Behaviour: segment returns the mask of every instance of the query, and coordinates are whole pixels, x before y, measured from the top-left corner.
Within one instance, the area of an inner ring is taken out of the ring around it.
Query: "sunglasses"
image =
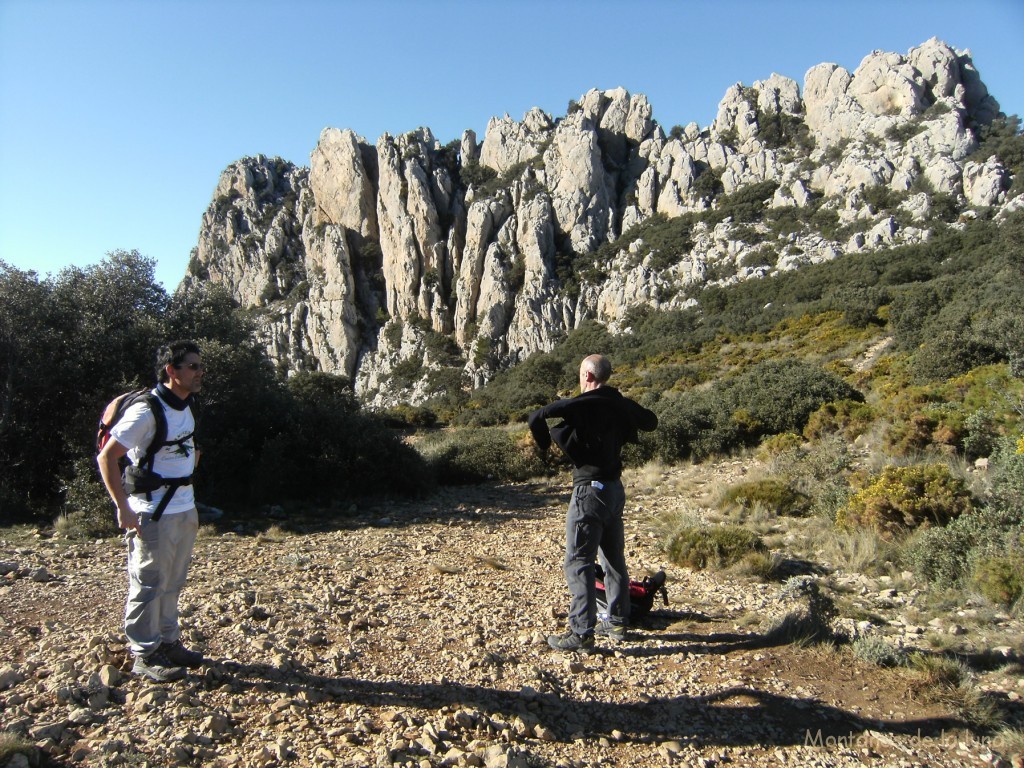
[[[173,366],[178,369],[185,368],[194,371],[204,371],[205,367],[202,363],[193,362],[189,363],[184,363]]]

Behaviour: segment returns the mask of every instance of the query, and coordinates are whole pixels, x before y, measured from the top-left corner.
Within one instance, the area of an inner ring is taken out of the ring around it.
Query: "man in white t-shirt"
[[[194,438],[195,425],[191,396],[200,391],[204,372],[198,345],[189,341],[175,341],[157,351],[157,385],[152,395],[133,404],[110,432],[110,437],[97,458],[104,484],[117,507],[118,526],[126,530],[129,585],[125,617],[125,631],[134,660],[133,673],[161,683],[185,676],[185,667],[198,667],[203,661],[202,654],[185,648],[180,638],[178,600],[186,578],[199,525],[191,479],[198,458]],[[158,431],[158,422],[152,409],[160,406],[167,426],[164,442],[156,450],[150,474],[144,473],[139,484],[147,487],[145,492],[128,493],[123,483],[119,461],[126,456],[137,467]]]

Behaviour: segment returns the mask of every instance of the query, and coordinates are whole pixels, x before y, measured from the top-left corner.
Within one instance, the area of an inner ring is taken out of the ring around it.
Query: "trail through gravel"
[[[569,492],[563,481],[445,490],[426,502],[370,505],[338,520],[230,520],[202,529],[183,602],[184,640],[207,654],[208,664],[177,684],[155,685],[130,676],[120,626],[126,584],[120,540],[74,543],[41,536],[3,541],[0,547],[0,726],[39,744],[41,764],[123,765],[306,766],[708,766],[986,765],[996,762],[986,743],[941,707],[916,700],[906,671],[883,670],[832,648],[769,644],[759,628],[792,607],[780,598],[780,587],[680,569],[663,559],[651,522],[681,501],[670,494],[631,492],[627,504],[627,556],[634,575],[667,570],[669,600],[624,642],[586,657],[549,651],[544,637],[563,628],[567,599],[561,569],[564,506]]]

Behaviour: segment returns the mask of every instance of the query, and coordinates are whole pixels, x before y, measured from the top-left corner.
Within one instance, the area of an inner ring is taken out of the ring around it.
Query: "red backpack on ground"
[[[630,593],[630,621],[632,622],[644,617],[652,611],[656,596],[660,593],[665,606],[669,605],[665,586],[666,574],[662,569],[652,576],[646,576],[640,581],[631,578],[629,587]],[[604,582],[604,573],[602,567],[596,566],[596,575],[597,607],[599,615],[608,615],[608,605]]]

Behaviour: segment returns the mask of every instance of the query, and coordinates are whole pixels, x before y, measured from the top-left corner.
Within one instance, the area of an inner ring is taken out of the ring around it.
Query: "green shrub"
[[[678,385],[691,386],[698,383],[700,374],[698,369],[691,365],[666,364],[644,371],[639,385],[645,389],[657,392],[664,392],[672,389]]]
[[[383,411],[380,415],[386,425],[390,427],[403,428],[427,428],[435,426],[437,422],[437,415],[431,408],[402,404]]]
[[[742,482],[730,486],[722,496],[719,502],[719,508],[723,509],[735,504],[745,510],[750,510],[757,506],[772,510],[778,515],[791,516],[801,516],[807,513],[811,500],[804,494],[795,490],[785,483],[774,479],[766,479]]]
[[[376,416],[362,412],[347,381],[342,377],[317,372],[296,374],[289,379],[282,407],[286,409],[284,421],[273,434],[266,436],[255,462],[250,457],[250,482],[257,498],[266,502],[284,500],[307,500],[328,503],[344,497],[380,494],[420,495],[431,490],[431,477],[419,454],[405,443]]]
[[[849,444],[840,437],[827,436],[819,441],[812,443],[802,443],[787,451],[781,452],[772,459],[770,466],[771,473],[784,479],[793,487],[809,496],[814,497],[818,495],[822,486],[830,486],[836,484],[847,485],[846,477],[852,465],[852,458]]]
[[[721,180],[721,171],[710,167],[702,163],[698,163],[697,166],[699,173],[695,179],[692,186],[692,192],[696,198],[706,200],[710,200],[721,194],[725,190]],[[724,143],[729,143],[724,137],[723,138]]]
[[[658,405],[659,425],[654,437],[658,457],[667,463],[672,463],[689,458],[699,462],[717,454],[727,453],[732,447],[738,444],[738,435],[735,425],[729,424],[728,415],[723,412],[723,404],[705,390],[674,398],[662,400]]]
[[[441,432],[416,446],[440,483],[456,485],[494,481],[503,482],[520,481],[543,474],[546,468],[534,452],[532,437],[528,431],[514,435],[504,428],[487,428],[457,429]]]
[[[995,420],[993,414],[986,410],[980,409],[970,414],[966,417],[964,425],[966,432],[962,440],[965,457],[970,460],[989,456],[995,447],[997,437]]]
[[[972,576],[972,583],[985,598],[1004,607],[1009,607],[1016,603],[1024,593],[1024,562],[1021,557],[1021,553],[1017,551],[1009,554],[989,557],[980,560],[975,564]]]
[[[639,443],[628,443],[623,447],[621,456],[624,467],[640,467],[656,459],[657,455],[656,441],[652,432],[639,432]]]
[[[1018,557],[1024,537],[1024,455],[1017,453],[1016,441],[1010,437],[999,440],[990,458],[989,480],[990,487],[979,508],[960,516],[944,527],[928,529],[917,533],[906,544],[903,557],[904,563],[919,575],[940,586],[966,586],[970,575],[978,570],[983,561]]]
[[[714,226],[731,217],[734,225],[756,222],[762,220],[767,209],[766,205],[778,188],[778,181],[768,180],[745,186],[727,195],[722,195],[717,207],[705,213],[702,218],[710,226]]]
[[[1019,194],[1021,181],[1020,176],[1024,168],[1024,135],[1021,131],[1021,121],[1017,115],[999,116],[989,124],[978,128],[979,146],[967,159],[982,162],[992,156],[998,157],[1006,168],[1011,171],[1012,177],[1010,190],[1012,195]]]
[[[678,397],[663,399],[656,408],[660,421],[657,440],[657,456],[667,463],[689,458],[700,461],[716,454],[724,454],[741,447],[755,445],[766,435],[801,431],[809,416],[824,403],[840,399],[863,399],[859,393],[839,378],[810,363],[790,359],[756,364],[729,380],[718,382],[709,389],[685,393]]]
[[[777,249],[769,246],[770,247],[763,247],[749,251],[743,256],[739,265],[745,268],[769,267],[773,267],[778,263],[779,253]]]
[[[757,114],[758,138],[770,148],[777,149],[784,147],[795,147],[801,149],[805,154],[809,154],[814,148],[814,140],[803,118],[780,111],[769,114],[758,109]]]
[[[970,329],[956,328],[939,329],[935,336],[926,340],[914,354],[912,360],[913,369],[920,381],[942,381],[965,373],[974,368],[1005,360],[1005,353],[1000,350],[997,341],[976,335]]]
[[[876,635],[869,635],[856,638],[851,644],[851,649],[855,657],[864,661],[883,667],[897,667],[905,663],[905,659],[901,651],[885,639]]]
[[[393,366],[390,375],[390,383],[393,389],[398,391],[412,387],[415,384],[423,377],[425,371],[422,356],[414,355],[403,359]]]
[[[837,524],[846,527],[866,526],[874,529],[883,535],[891,537],[926,524],[943,525],[972,509],[971,497],[963,481],[952,476],[947,466],[940,464],[917,464],[903,467],[890,466],[885,468],[879,477],[867,487],[855,494],[838,516]]]
[[[941,588],[951,588],[959,586],[965,577],[975,540],[974,533],[955,523],[945,527],[928,528],[918,531],[906,543],[900,559],[903,564],[911,569],[917,576],[925,579],[931,584]]]
[[[990,495],[993,506],[1007,511],[1019,521],[1024,517],[1024,438],[1004,438],[997,441],[989,457],[990,461],[989,474],[991,486]]]
[[[396,320],[386,325],[383,334],[384,338],[392,349],[396,350],[400,348],[403,332],[403,322]]]
[[[673,563],[696,570],[708,568],[724,568],[735,564],[747,557],[750,553],[767,552],[767,547],[755,533],[738,526],[727,525],[711,527],[687,527],[676,531],[665,547],[667,554]]]
[[[56,522],[56,528],[64,537],[74,539],[92,539],[119,535],[116,517],[116,510],[105,487],[99,477],[97,465],[89,459],[76,460],[72,469],[72,474],[65,487],[65,495],[62,513]]]
[[[497,178],[498,174],[495,170],[476,161],[469,161],[464,163],[460,171],[460,177],[462,181],[467,187],[471,185],[478,188],[482,187],[491,181]]]
[[[763,435],[802,430],[810,415],[824,403],[842,399],[863,400],[863,396],[844,381],[811,363],[794,359],[768,361],[754,365],[735,378],[722,384],[720,396],[735,409],[743,408],[750,413],[755,427],[748,431],[750,437],[759,439]]]
[[[450,366],[462,364],[461,351],[452,337],[429,330],[424,337],[423,345],[427,352],[430,362],[436,365]]]
[[[840,434],[848,440],[853,440],[866,432],[875,420],[874,409],[866,403],[845,399],[824,404],[810,416],[803,430],[804,437],[809,440],[818,440],[829,434]]]
[[[890,126],[885,132],[886,138],[900,143],[905,143],[926,128],[921,122],[906,122],[901,124],[897,123]]]
[[[791,432],[786,432],[766,437],[760,444],[758,456],[761,460],[768,461],[783,454],[799,449],[803,442],[803,438],[795,433]]]
[[[934,418],[924,413],[918,412],[912,414],[904,420],[896,422],[889,427],[885,434],[885,441],[888,448],[894,453],[901,456],[909,456],[920,452],[932,444],[932,437],[937,425]]]

